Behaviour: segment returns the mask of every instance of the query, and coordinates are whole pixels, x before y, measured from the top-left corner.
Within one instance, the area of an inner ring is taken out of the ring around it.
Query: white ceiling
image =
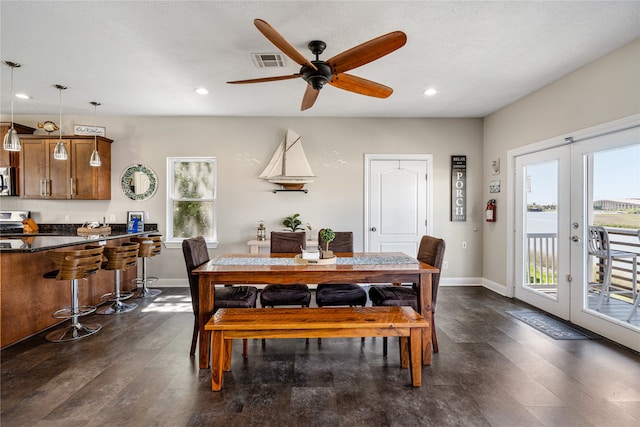
[[[62,98],[63,114],[93,114],[92,100],[102,102],[97,113],[113,115],[316,116],[389,117],[483,117],[635,39],[640,37],[640,1],[493,1],[327,1],[5,1],[1,2],[1,59],[23,64],[14,74],[15,91],[28,93],[33,99],[14,101],[15,114],[59,114],[59,94],[53,84],[67,85]],[[298,73],[299,66],[289,59],[286,69],[257,69],[250,54],[279,52],[253,25],[253,18],[263,18],[304,55],[314,59],[306,44],[313,39],[325,40],[327,47],[320,59],[327,59],[345,50],[390,31],[401,30],[407,34],[407,45],[376,61],[348,72],[393,87],[394,93],[387,99],[370,98],[326,85],[312,108],[301,113],[300,106],[306,83],[301,79],[232,86],[225,81]],[[2,114],[10,113],[10,68],[1,64]],[[439,94],[427,98],[422,92],[429,87],[437,88]],[[194,94],[195,87],[206,87],[211,93],[205,96]]]

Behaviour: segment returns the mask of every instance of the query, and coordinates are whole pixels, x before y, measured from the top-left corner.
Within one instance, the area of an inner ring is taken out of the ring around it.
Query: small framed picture
[[[127,233],[135,233],[144,231],[144,211],[127,211]]]
[[[499,193],[500,191],[500,180],[493,180],[489,182],[489,192],[492,193]]]

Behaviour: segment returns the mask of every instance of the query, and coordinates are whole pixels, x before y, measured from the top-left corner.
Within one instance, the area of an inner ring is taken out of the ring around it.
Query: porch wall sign
[[[466,155],[455,155],[451,157],[451,209],[450,220],[453,222],[465,222],[466,220],[467,207],[466,192]]]

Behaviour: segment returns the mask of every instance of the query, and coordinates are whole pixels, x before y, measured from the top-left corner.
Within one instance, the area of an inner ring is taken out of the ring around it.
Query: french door
[[[515,248],[516,267],[515,272],[515,294],[517,298],[563,319],[570,319],[571,284],[570,247],[569,230],[571,189],[568,171],[570,167],[570,146],[562,146],[516,157]]]
[[[592,225],[605,226],[614,236],[613,240],[619,242],[615,249],[640,253],[640,243],[637,233],[640,227],[640,128],[638,125],[574,138],[565,138],[566,144],[516,156],[514,160],[514,285],[516,298],[636,350],[640,350],[640,316],[627,320],[634,296],[631,291],[622,297],[606,297],[607,303],[602,308],[597,307],[600,289],[596,259],[588,254],[588,228]],[[640,268],[630,262],[617,267],[616,278],[623,286],[632,287],[632,268]]]

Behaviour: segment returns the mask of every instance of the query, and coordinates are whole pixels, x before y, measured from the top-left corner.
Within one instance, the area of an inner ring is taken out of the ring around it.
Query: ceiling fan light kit
[[[375,82],[345,73],[348,71],[378,59],[398,49],[406,44],[406,34],[400,31],[395,31],[368,41],[345,51],[325,61],[319,60],[319,55],[323,53],[326,47],[326,43],[319,40],[309,42],[308,47],[315,56],[315,60],[308,60],[270,25],[265,20],[255,19],[254,24],[262,34],[287,56],[301,66],[299,73],[288,75],[244,80],[230,81],[226,83],[235,84],[260,83],[290,79],[301,77],[308,85],[303,96],[301,110],[305,110],[313,106],[320,91],[327,83],[337,88],[363,95],[380,98],[386,98],[394,92],[391,88]]]

